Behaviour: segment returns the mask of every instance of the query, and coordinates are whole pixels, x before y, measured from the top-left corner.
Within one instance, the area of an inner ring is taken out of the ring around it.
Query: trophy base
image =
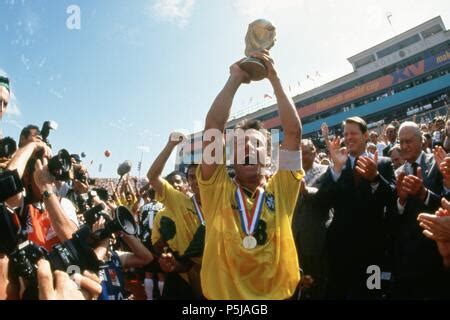
[[[251,80],[254,81],[258,81],[263,79],[267,76],[267,72],[266,68],[264,64],[260,59],[250,57],[241,62],[240,64],[240,68],[249,74]]]

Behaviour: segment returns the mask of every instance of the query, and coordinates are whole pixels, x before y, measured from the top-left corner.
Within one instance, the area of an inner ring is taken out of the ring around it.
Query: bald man
[[[397,203],[399,215],[394,227],[394,271],[395,279],[394,294],[395,298],[408,299],[424,299],[449,298],[449,276],[443,271],[442,259],[435,243],[424,236],[417,220],[418,215],[422,212],[433,213],[439,208],[441,198],[444,193],[443,178],[432,154],[427,154],[422,151],[422,134],[418,125],[413,122],[404,122],[399,129],[399,134],[401,154],[406,163],[396,170],[398,199]]]

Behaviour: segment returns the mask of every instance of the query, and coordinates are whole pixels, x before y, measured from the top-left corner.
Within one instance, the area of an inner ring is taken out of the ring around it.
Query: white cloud
[[[18,121],[14,120],[13,120],[8,119],[3,122],[6,124],[8,124],[13,126],[20,130],[24,128],[24,125],[20,124]]]
[[[121,119],[115,122],[110,122],[109,125],[111,127],[119,130],[123,132],[128,132],[128,130],[134,126],[134,123],[130,122],[129,122],[124,118]]]
[[[13,91],[11,91],[10,96],[10,100],[8,104],[8,106],[6,110],[6,114],[12,116],[19,116],[22,114],[18,105],[18,101]],[[0,75],[8,77],[8,75],[4,69],[0,68]]]
[[[155,4],[150,8],[150,12],[154,15],[163,20],[176,24],[180,27],[184,27],[188,24],[195,4],[195,0],[157,0]]]
[[[16,97],[13,91],[11,91],[9,104],[6,110],[6,114],[8,115],[15,116],[19,116],[21,115],[21,111],[18,105],[18,102]]]
[[[63,99],[63,96],[60,92],[56,91],[52,88],[50,89],[50,93],[59,99]]]

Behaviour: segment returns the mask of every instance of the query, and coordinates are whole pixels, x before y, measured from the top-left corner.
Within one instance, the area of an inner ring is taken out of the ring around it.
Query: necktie
[[[411,165],[413,173],[414,176],[418,176],[417,175],[418,164],[415,162],[412,164]]]
[[[354,183],[356,187],[358,187],[360,182],[361,177],[359,173],[356,170],[357,162],[359,158],[360,157],[355,157],[354,163],[353,170]]]

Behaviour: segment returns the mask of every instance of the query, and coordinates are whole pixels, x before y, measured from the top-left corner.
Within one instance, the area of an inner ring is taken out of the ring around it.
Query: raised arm
[[[53,193],[52,193],[50,197],[44,198],[44,203],[48,212],[52,225],[60,241],[63,242],[72,238],[72,234],[77,231],[77,226],[67,215],[61,205],[58,197]],[[54,189],[54,178],[50,174],[48,168],[48,162],[45,157],[43,161],[37,160],[34,173],[34,180],[41,194],[45,191],[52,192]]]
[[[224,87],[215,99],[207,115],[205,123],[205,131],[215,129],[223,133],[225,129],[225,126],[229,118],[233,100],[236,93],[241,84],[250,82],[250,78],[248,74],[239,67],[240,60],[230,67],[230,75]],[[201,170],[202,178],[206,180],[212,176],[217,166],[217,163],[211,164],[204,160],[201,166]],[[203,139],[203,151],[210,144],[214,142],[214,140],[210,141]],[[223,135],[220,143],[223,144]]]
[[[164,148],[153,163],[149,170],[147,174],[147,178],[157,194],[161,195],[163,191],[163,184],[161,175],[166,163],[175,147],[184,140],[187,138],[181,133],[172,133],[169,138],[169,140]]]
[[[257,58],[263,61],[267,69],[268,73],[267,78],[270,82],[273,88],[277,100],[279,116],[284,134],[284,139],[282,145],[282,149],[294,151],[300,150],[302,129],[301,122],[299,116],[292,100],[286,93],[283,88],[280,80],[275,69],[273,61],[270,57],[268,51],[264,49],[264,51],[252,53],[252,56]]]
[[[126,269],[134,267],[140,267],[144,266],[148,264],[153,260],[153,256],[149,250],[141,243],[141,241],[134,236],[128,235],[120,231],[119,235],[124,241],[130,249],[131,252],[123,252],[117,251],[122,264],[123,269]]]
[[[18,149],[9,163],[7,169],[11,171],[17,170],[19,177],[22,179],[28,162],[33,155],[40,151],[42,151],[44,155],[50,157],[51,155],[51,151],[45,143],[39,141],[30,143],[23,147]],[[23,196],[21,193],[7,199],[6,203],[11,207],[15,207],[20,205]]]

